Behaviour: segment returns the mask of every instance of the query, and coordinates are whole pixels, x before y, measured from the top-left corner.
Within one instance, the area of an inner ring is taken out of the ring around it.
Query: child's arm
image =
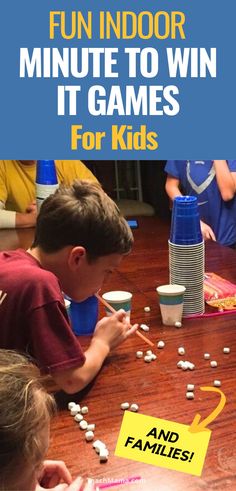
[[[98,322],[92,339],[89,347],[85,353],[86,360],[82,367],[69,369],[53,374],[53,377],[58,386],[68,393],[72,394],[81,390],[94,378],[100,369],[104,360],[112,349],[116,347],[136,331],[138,327],[137,323],[131,327],[126,320],[126,314],[122,309],[110,317],[105,317]]]
[[[168,175],[167,178],[165,188],[167,194],[172,201],[173,201],[175,197],[180,196],[182,196],[182,194],[179,189],[180,183],[179,179],[170,175]]]
[[[5,210],[5,204],[0,200],[0,229],[3,228],[26,228],[35,227],[37,215],[36,205],[33,203],[28,206],[25,213],[20,213],[15,211]]]
[[[231,172],[228,166],[228,164],[226,160],[214,160],[213,163],[215,170],[216,174],[216,178],[218,186],[221,196],[224,201],[228,201],[234,198],[236,190],[236,174],[235,172]]]

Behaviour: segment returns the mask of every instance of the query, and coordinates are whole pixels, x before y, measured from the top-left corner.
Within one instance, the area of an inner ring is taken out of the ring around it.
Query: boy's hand
[[[120,310],[111,316],[102,318],[97,324],[95,330],[93,338],[97,338],[106,344],[110,350],[114,348],[121,343],[128,337],[134,333],[138,329],[138,324],[131,326],[129,322],[129,318],[124,310]]]

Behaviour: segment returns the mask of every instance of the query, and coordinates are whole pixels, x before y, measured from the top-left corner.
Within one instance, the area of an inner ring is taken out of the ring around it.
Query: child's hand
[[[25,211],[27,212],[25,213],[33,213],[37,215],[37,208],[36,201],[34,201],[28,205]]]
[[[95,491],[95,486],[92,479],[84,479],[79,476],[67,487],[66,486],[65,490],[54,490],[57,491]]]
[[[216,241],[216,238],[214,233],[211,227],[204,222],[202,221],[200,221],[201,230],[202,234],[204,240],[211,240]]]
[[[72,477],[64,462],[62,461],[45,460],[43,463],[43,467],[39,479],[40,486],[43,488],[52,488],[56,486],[62,482],[68,484],[72,483]]]
[[[72,482],[69,485],[65,484],[59,484],[52,488],[47,486],[46,488],[39,485],[37,486],[35,491],[43,491],[46,489],[51,489],[51,491],[95,491],[95,487],[92,480],[90,479],[86,480],[79,476]]]
[[[102,318],[97,324],[94,334],[94,338],[99,339],[109,346],[109,350],[117,346],[136,331],[138,327],[138,323],[133,326],[130,325],[129,320],[125,311],[124,310],[120,310],[111,316]]]

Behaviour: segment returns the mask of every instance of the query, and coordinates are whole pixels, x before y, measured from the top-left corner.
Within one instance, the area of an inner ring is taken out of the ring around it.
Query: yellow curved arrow
[[[193,421],[190,426],[189,429],[190,432],[195,433],[205,431],[210,431],[207,427],[220,413],[223,409],[225,405],[226,401],[226,397],[223,392],[219,389],[214,387],[200,387],[200,390],[205,391],[210,391],[219,393],[221,397],[219,404],[217,406],[208,417],[204,419],[199,423],[201,416],[200,414],[196,414]]]

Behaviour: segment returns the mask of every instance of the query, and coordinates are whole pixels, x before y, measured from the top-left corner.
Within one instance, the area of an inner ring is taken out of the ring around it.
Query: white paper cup
[[[162,319],[162,323],[165,325],[172,326],[176,324],[176,322],[182,322],[183,308],[184,294],[186,290],[185,286],[176,284],[168,284],[155,288],[159,296],[159,300],[160,308]]]
[[[131,310],[131,305],[132,293],[125,291],[111,291],[103,294],[102,297],[108,303],[117,311],[120,309],[126,310],[127,316],[131,317],[130,316]],[[109,308],[105,307],[106,313],[107,317],[113,314],[107,309]]]

